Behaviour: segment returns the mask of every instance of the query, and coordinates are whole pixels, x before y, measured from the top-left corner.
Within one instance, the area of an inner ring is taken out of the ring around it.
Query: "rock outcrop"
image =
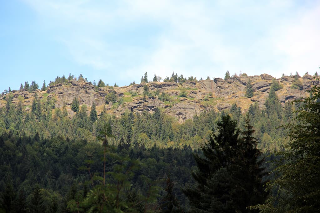
[[[279,80],[267,74],[252,76],[244,75],[235,76],[225,80],[221,78],[216,78],[213,80],[189,81],[183,83],[167,82],[152,82],[145,84],[138,84],[122,87],[96,87],[89,82],[72,80],[66,83],[53,85],[49,87],[46,91],[37,90],[32,92],[14,90],[8,95],[12,95],[14,104],[22,101],[26,109],[30,109],[33,100],[36,95],[40,99],[45,99],[50,98],[55,101],[55,108],[66,107],[70,117],[75,116],[70,106],[74,98],[78,98],[80,105],[88,105],[88,111],[94,102],[97,106],[98,116],[104,108],[110,113],[119,116],[127,111],[138,112],[147,111],[151,113],[157,108],[162,108],[165,113],[176,117],[180,123],[206,110],[222,110],[229,109],[235,103],[243,109],[241,110],[247,110],[251,104],[256,103],[262,108],[268,95],[273,80],[277,81],[281,84],[282,88],[276,92],[282,104],[283,103],[307,96],[310,88],[314,85],[318,85],[319,81],[313,76],[307,74],[302,77],[292,76],[283,76]],[[250,79],[254,90],[254,96],[251,98],[245,98],[246,86]],[[304,87],[300,90],[292,88],[293,82],[298,78]],[[116,99],[115,103],[109,102],[106,105],[106,99],[111,93],[115,95]],[[6,103],[5,97],[9,94],[0,96],[0,107],[4,107]]]

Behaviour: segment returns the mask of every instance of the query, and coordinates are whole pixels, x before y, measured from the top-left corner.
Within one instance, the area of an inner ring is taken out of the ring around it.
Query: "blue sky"
[[[250,75],[259,75],[265,72],[279,78],[283,73],[289,75],[298,71],[300,75],[308,72],[313,74],[320,69],[320,1],[296,0],[274,0],[264,1],[248,0],[244,1],[236,0],[197,1],[179,0],[128,0],[106,1],[68,0],[0,0],[0,91],[7,89],[18,89],[21,83],[35,81],[41,86],[44,79],[48,82],[58,76],[67,76],[71,73],[76,76],[82,74],[90,81],[101,79],[112,86],[116,82],[119,86],[127,85],[134,81],[139,82],[142,75],[147,71],[150,81],[155,73],[163,78],[175,72],[184,76],[209,77],[223,77],[227,69],[232,74],[246,73]]]

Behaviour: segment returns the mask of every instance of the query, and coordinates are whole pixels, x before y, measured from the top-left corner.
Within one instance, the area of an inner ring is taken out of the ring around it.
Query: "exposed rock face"
[[[184,120],[193,118],[193,116],[200,113],[201,111],[200,106],[195,103],[179,103],[168,109],[165,111],[169,114],[174,116],[178,118],[180,122],[183,122]]]
[[[138,84],[122,87],[117,87],[113,88],[107,87],[102,87],[98,88],[88,82],[72,80],[64,84],[59,84],[49,87],[46,92],[38,90],[33,92],[21,91],[12,91],[13,103],[15,104],[22,100],[26,109],[29,109],[36,94],[39,99],[50,98],[55,100],[55,107],[61,108],[65,105],[70,117],[74,116],[75,112],[71,111],[70,105],[76,96],[79,100],[81,105],[86,104],[89,112],[92,104],[95,102],[99,116],[104,107],[110,113],[119,116],[127,111],[138,112],[147,111],[151,113],[157,108],[161,108],[168,114],[176,117],[180,123],[204,111],[212,109],[221,111],[229,108],[235,103],[243,109],[241,110],[247,110],[251,104],[256,103],[263,108],[273,80],[279,81],[283,88],[276,92],[282,104],[308,95],[307,90],[313,86],[319,84],[315,77],[307,74],[299,78],[303,85],[303,90],[292,89],[292,83],[296,77],[294,76],[283,76],[279,80],[267,74],[262,75],[250,76],[244,75],[234,76],[225,81],[223,78],[215,78],[214,80],[188,81],[183,83],[167,82],[152,82],[145,84]],[[245,97],[246,86],[250,79],[254,90],[254,96],[250,99]],[[114,93],[118,103],[112,103],[106,104],[106,98],[110,93]],[[6,105],[5,94],[0,97],[0,108]],[[147,86],[149,93],[147,96],[143,93]],[[166,97],[161,98],[164,93]]]
[[[271,82],[263,81],[259,81],[261,82],[258,82],[253,85],[253,89],[256,90],[261,90],[261,92],[264,92],[270,89]]]
[[[105,103],[105,98],[106,92],[104,91],[100,91],[96,92],[94,89],[94,86],[90,83],[83,82],[71,81],[71,85],[63,85],[59,84],[48,88],[47,91],[48,94],[52,94],[56,96],[56,107],[62,107],[65,105],[71,105],[71,104],[75,96],[79,99],[80,105],[85,104],[89,106],[91,106],[95,101],[96,105],[101,105]]]

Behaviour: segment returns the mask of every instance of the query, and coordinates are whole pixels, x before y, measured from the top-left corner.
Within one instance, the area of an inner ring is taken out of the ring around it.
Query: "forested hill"
[[[133,83],[128,87],[107,86],[101,79],[98,84],[89,82],[82,76],[58,77],[47,86],[45,82],[40,89],[36,82],[21,84],[21,89],[5,91],[0,101],[0,212],[156,212],[258,212],[258,208],[264,212],[319,212],[320,132],[319,128],[320,96],[319,79],[315,76],[306,75],[284,76],[278,80],[267,75],[249,77],[244,74],[231,77],[227,72],[225,79],[197,80],[192,77],[186,79],[176,74],[160,83],[156,75],[153,82],[148,82],[147,72],[138,84]]]
[[[282,105],[286,102],[307,96],[310,88],[316,81],[314,76],[306,74],[302,77],[297,74],[293,76],[283,76],[279,80],[267,74],[263,74],[259,76],[248,76],[245,74],[230,76],[227,71],[225,79],[218,78],[202,80],[198,80],[192,77],[186,78],[173,73],[170,79],[168,76],[163,82],[159,82],[160,77],[155,76],[151,82],[148,82],[147,73],[142,77],[140,85],[133,83],[129,86],[119,87],[106,85],[101,79],[98,84],[89,82],[81,76],[77,78],[71,75],[67,78],[63,77],[58,77],[47,86],[44,84],[41,89],[36,82],[21,84],[20,90],[5,91],[0,98],[0,107],[6,106],[6,98],[12,97],[12,103],[16,104],[20,101],[27,112],[32,110],[32,104],[35,97],[39,99],[43,102],[50,99],[53,103],[55,108],[65,108],[69,117],[73,117],[76,113],[79,107],[74,105],[86,105],[88,113],[94,103],[96,107],[97,115],[100,116],[103,111],[120,117],[126,111],[138,112],[147,111],[154,112],[156,108],[163,109],[164,113],[175,117],[180,123],[202,112],[213,109],[217,111],[230,109],[234,103],[243,111],[247,111],[251,104],[257,104],[260,109],[265,109],[265,102],[267,98],[272,84],[277,84],[276,93]]]
[[[115,137],[114,143],[118,144],[122,141],[126,143],[143,145],[148,148],[156,145],[160,147],[182,147],[186,145],[195,148],[201,147],[208,139],[214,127],[222,112],[230,114],[243,128],[245,113],[251,114],[251,119],[260,148],[271,151],[280,149],[287,142],[285,131],[279,127],[286,124],[292,119],[296,104],[291,104],[291,101],[301,97],[306,97],[311,86],[318,83],[317,77],[306,74],[302,77],[297,74],[293,76],[284,76],[278,80],[267,74],[256,76],[248,76],[244,74],[237,76],[230,76],[227,71],[225,79],[218,78],[203,80],[198,80],[192,77],[186,78],[173,74],[171,78],[165,78],[163,82],[158,82],[160,77],[154,76],[153,81],[148,83],[147,73],[142,77],[140,85],[133,83],[127,87],[108,86],[101,79],[97,84],[89,82],[81,75],[77,78],[71,75],[67,78],[63,77],[58,77],[47,86],[44,82],[41,88],[36,82],[22,84],[19,90],[10,90],[2,94],[0,101],[0,133],[9,132],[18,136],[29,136],[34,137],[37,133],[42,140],[57,137],[73,139],[85,139],[89,141],[97,141],[97,135],[106,122],[112,122],[112,126]]]

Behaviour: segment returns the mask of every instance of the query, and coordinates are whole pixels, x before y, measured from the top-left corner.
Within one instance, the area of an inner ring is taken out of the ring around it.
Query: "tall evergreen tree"
[[[97,114],[95,102],[93,102],[90,113],[90,120],[94,123],[97,119]]]
[[[36,185],[31,195],[31,199],[29,204],[30,212],[35,213],[41,213],[46,211],[44,210],[42,205],[43,203],[43,199],[39,185]]]
[[[47,89],[46,85],[45,80],[44,80],[41,90],[41,91],[45,91]]]
[[[173,191],[174,184],[170,177],[167,177],[166,182],[166,187],[165,189],[166,193],[165,197],[161,200],[161,202],[160,206],[163,213],[179,213],[183,212],[183,211],[179,204]]]
[[[22,189],[20,189],[18,193],[17,197],[14,203],[14,212],[19,213],[27,213],[27,209],[26,196],[25,191]]]
[[[225,76],[224,80],[228,80],[230,77],[230,72],[228,70],[225,74]]]
[[[15,196],[16,196],[13,186],[11,181],[7,181],[6,185],[5,186],[5,190],[1,193],[0,202],[0,211],[2,208],[5,212],[9,212],[13,211],[14,205]]]
[[[267,193],[265,189],[266,183],[263,179],[267,174],[264,167],[263,168],[264,159],[261,152],[257,147],[257,140],[253,137],[254,131],[253,127],[250,123],[249,114],[248,114],[245,121],[245,128],[242,134],[242,140],[241,144],[243,152],[241,158],[239,162],[242,163],[241,174],[242,181],[242,185],[246,190],[246,194],[244,198],[245,207],[252,206],[264,203],[268,193]]]
[[[189,199],[191,207],[194,212],[250,212],[249,206],[262,202],[254,197],[265,197],[259,194],[263,192],[261,180],[263,173],[259,166],[260,163],[257,160],[260,152],[255,147],[255,141],[252,136],[252,130],[251,126],[247,126],[247,131],[244,132],[245,138],[240,138],[240,132],[237,128],[237,123],[231,119],[229,115],[222,115],[221,121],[217,123],[218,129],[218,133],[210,137],[210,141],[202,148],[203,156],[195,155],[195,160],[197,164],[198,170],[192,174],[196,182],[196,186],[183,190]]]
[[[251,80],[249,80],[246,86],[246,92],[245,96],[248,98],[249,98],[253,97],[254,93],[254,92]]]

